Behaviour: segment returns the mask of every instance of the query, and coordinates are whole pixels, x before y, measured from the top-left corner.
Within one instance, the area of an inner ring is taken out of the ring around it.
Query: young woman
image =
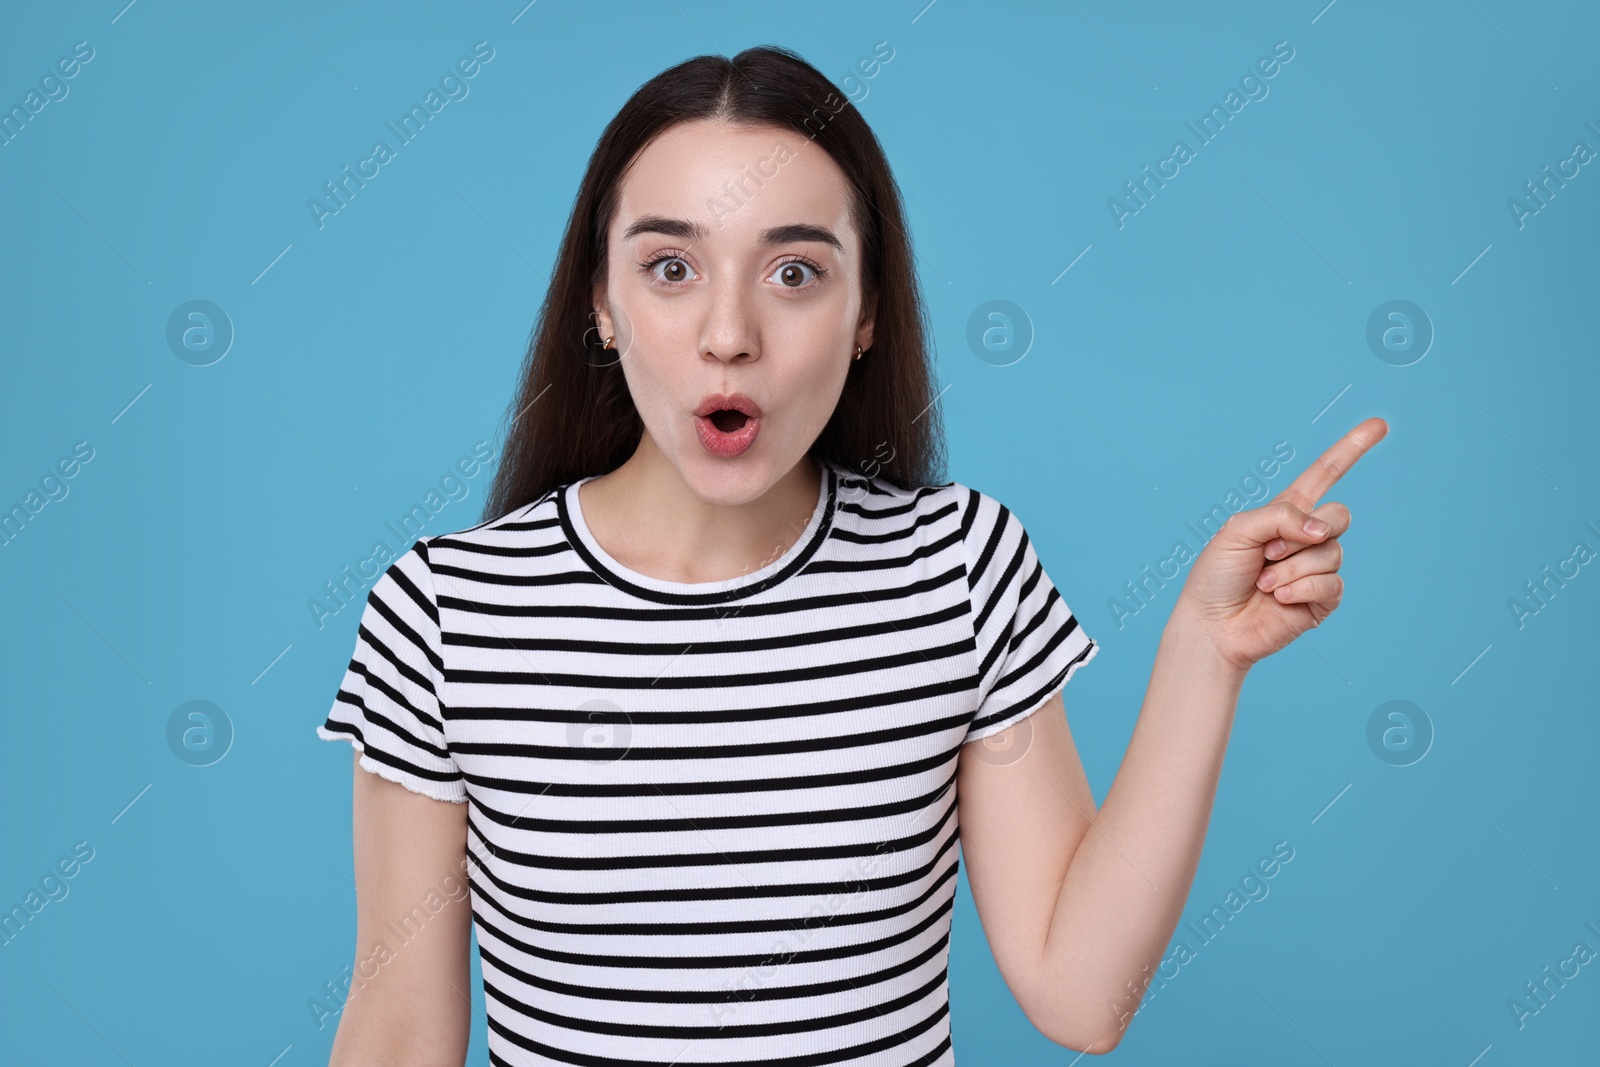
[[[887,161],[861,115],[793,52],[763,48],[684,62],[642,85],[605,130],[585,172],[529,353],[514,423],[481,526],[421,539],[370,590],[353,658],[320,736],[354,741],[358,949],[331,1063],[462,1063],[470,1027],[469,933],[477,931],[492,1064],[953,1064],[946,967],[959,858],[1003,978],[1032,1022],[1055,1043],[1099,1053],[1115,1046],[1174,929],[1195,872],[1239,689],[1249,667],[1327,617],[1339,602],[1343,505],[1316,501],[1387,428],[1366,420],[1268,506],[1234,514],[1195,560],[1165,630],[1130,751],[1098,811],[1067,727],[1061,688],[1098,651],[1044,571],[1018,518],[991,496],[941,477],[938,412],[906,224]]]

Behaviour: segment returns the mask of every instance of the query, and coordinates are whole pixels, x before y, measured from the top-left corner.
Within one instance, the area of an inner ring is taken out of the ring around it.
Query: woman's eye
[[[657,261],[653,266],[653,270],[659,280],[674,284],[691,280],[695,276],[693,271],[685,261],[677,257],[668,257]]]
[[[819,271],[808,264],[797,261],[790,261],[779,266],[770,279],[775,280],[784,287],[798,288],[803,287],[815,278],[820,277]]]
[[[778,266],[769,279],[784,287],[797,289],[807,287],[820,280],[825,273],[823,269],[802,261],[789,261]],[[678,286],[697,279],[698,275],[685,260],[677,256],[664,256],[647,265],[648,272],[658,281],[670,286]]]

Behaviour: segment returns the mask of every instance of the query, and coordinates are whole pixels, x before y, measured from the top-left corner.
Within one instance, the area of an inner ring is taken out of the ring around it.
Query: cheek
[[[831,340],[826,347],[820,345],[793,364],[795,372],[786,376],[783,385],[784,394],[790,398],[790,408],[798,422],[819,433],[831,417],[838,403],[848,370],[844,356],[832,349],[843,345],[834,345]]]
[[[650,339],[636,335],[627,355],[622,361],[622,368],[630,394],[645,424],[658,430],[665,428],[665,421],[675,413],[670,400],[669,369],[661,365],[660,354],[664,349],[651,344]]]

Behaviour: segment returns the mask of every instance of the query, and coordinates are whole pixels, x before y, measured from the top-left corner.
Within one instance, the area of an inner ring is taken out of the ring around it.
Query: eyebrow
[[[641,217],[628,227],[623,236],[625,240],[644,233],[655,233],[688,241],[703,241],[706,237],[706,230],[701,224],[685,220],[652,215]],[[763,246],[807,241],[825,243],[842,252],[842,242],[832,231],[822,226],[802,222],[763,229],[758,236]]]

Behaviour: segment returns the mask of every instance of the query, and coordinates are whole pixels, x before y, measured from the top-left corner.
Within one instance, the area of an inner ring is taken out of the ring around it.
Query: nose
[[[713,285],[710,288],[709,303],[701,334],[700,349],[703,358],[717,359],[725,363],[751,361],[758,357],[758,331],[750,296],[743,287],[736,284]]]

